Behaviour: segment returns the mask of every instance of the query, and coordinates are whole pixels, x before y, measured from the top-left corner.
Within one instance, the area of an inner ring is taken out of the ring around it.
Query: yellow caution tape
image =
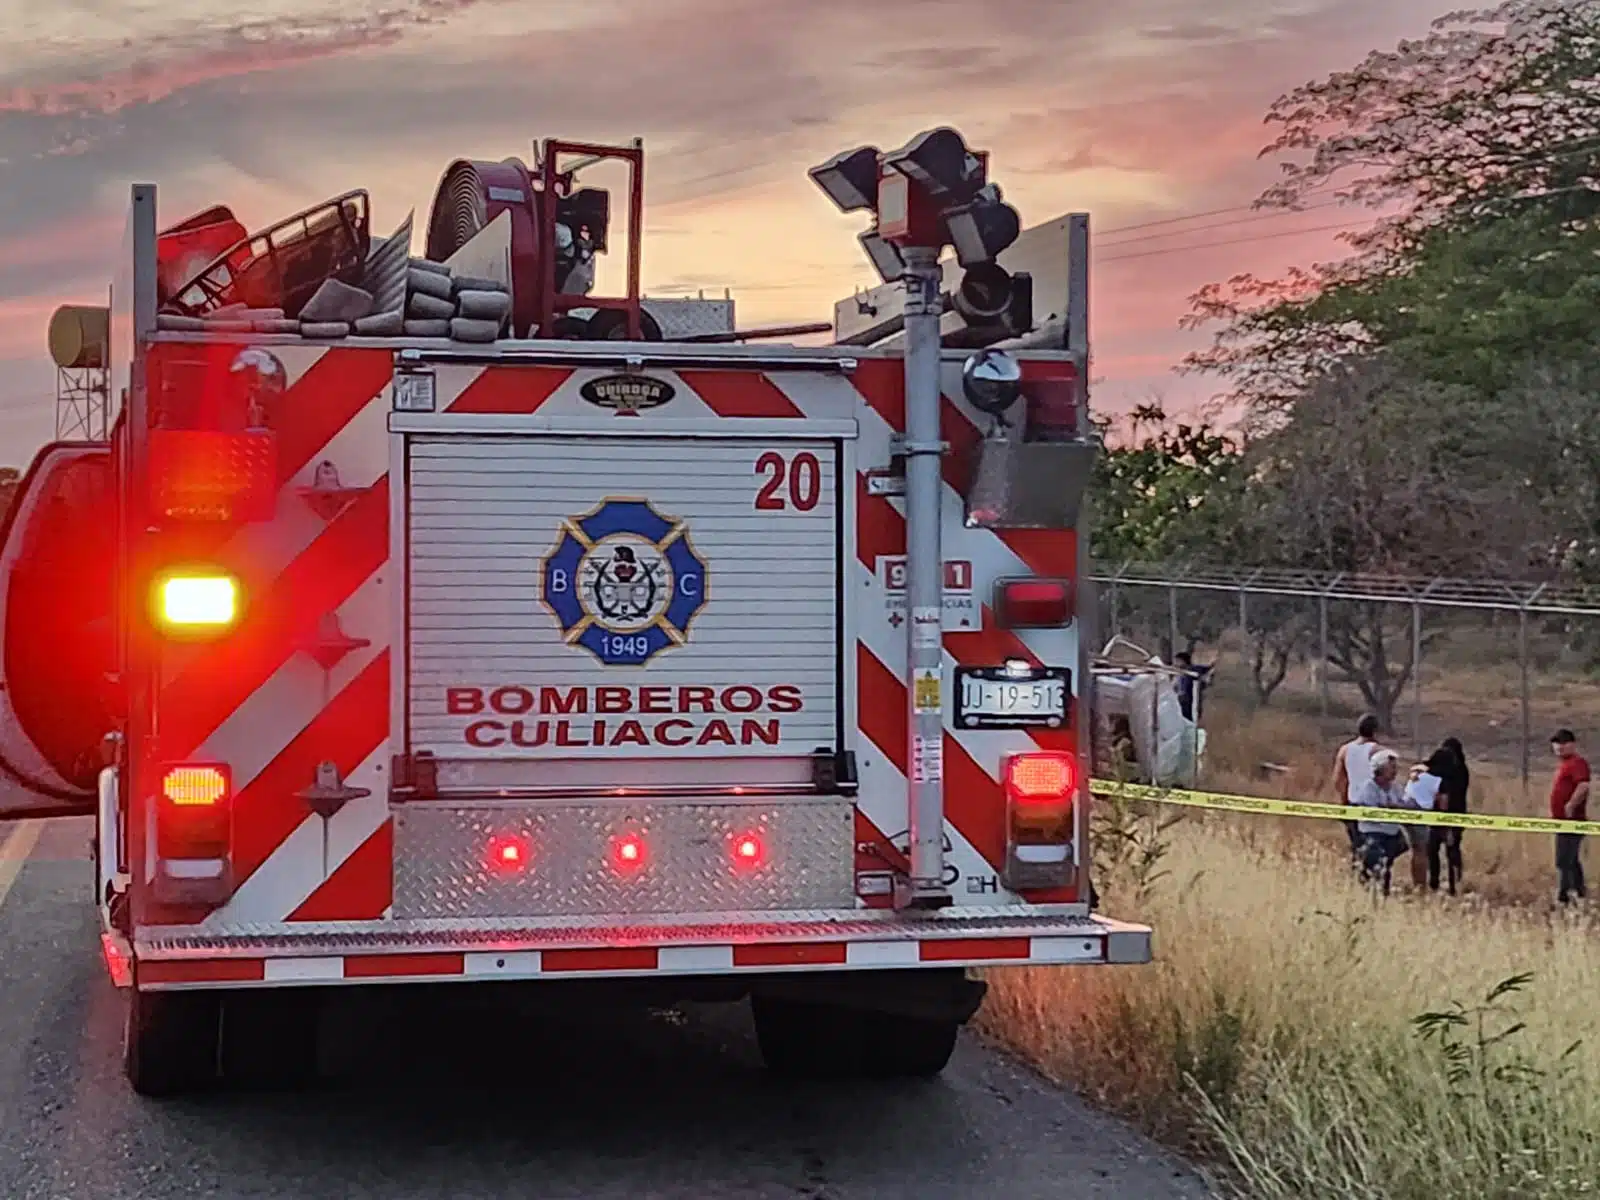
[[[1443,826],[1479,830],[1600,835],[1600,821],[1557,820],[1550,818],[1361,807],[1348,805],[1284,800],[1220,793],[1156,787],[1101,779],[1091,780],[1091,792],[1096,795],[1206,809],[1342,821],[1361,820],[1408,825]]]

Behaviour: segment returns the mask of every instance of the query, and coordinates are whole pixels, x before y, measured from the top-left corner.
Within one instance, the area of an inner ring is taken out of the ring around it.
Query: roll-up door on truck
[[[647,435],[412,436],[407,446],[409,748],[461,768],[455,777],[503,786],[650,785],[670,781],[672,763],[692,763],[700,774],[718,761],[727,777],[776,780],[775,763],[791,763],[783,777],[807,780],[810,755],[841,748],[840,441],[813,439]]]

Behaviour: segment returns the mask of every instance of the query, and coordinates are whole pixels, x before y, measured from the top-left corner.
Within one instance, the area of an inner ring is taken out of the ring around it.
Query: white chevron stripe
[[[280,925],[371,836],[389,819],[388,796],[389,745],[386,741],[345,780],[351,786],[369,789],[369,795],[350,802],[326,822],[314,814],[308,815],[240,887],[227,904],[207,916],[201,927],[224,934],[231,928]]]
[[[352,651],[326,672],[305,650],[297,652],[239,706],[206,740],[198,753],[200,758],[225,761],[232,765],[235,791],[241,791],[314,720],[330,700],[361,673],[389,644],[386,565],[367,579],[336,612],[342,631],[351,638],[366,638],[371,644]]]

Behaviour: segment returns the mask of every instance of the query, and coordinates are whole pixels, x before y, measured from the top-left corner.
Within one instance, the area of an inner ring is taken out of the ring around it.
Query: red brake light
[[[275,508],[277,483],[277,448],[275,435],[268,430],[250,429],[235,431],[156,429],[149,431],[149,472],[152,512],[157,518],[240,522],[270,518]]]
[[[732,843],[732,854],[736,865],[746,869],[759,867],[766,859],[765,845],[760,835],[753,831],[736,836]]]
[[[612,840],[612,861],[617,870],[625,872],[637,871],[643,867],[646,861],[646,848],[643,840],[638,834],[628,833]]]
[[[513,834],[496,836],[490,840],[487,857],[489,867],[492,872],[503,875],[519,874],[527,866],[531,856],[531,847],[526,838]]]
[[[1059,807],[1063,801],[1069,803],[1077,787],[1077,763],[1069,754],[1041,752],[1012,755],[1007,761],[1005,773],[1006,791],[1014,804],[1025,807]]]
[[[1040,628],[1060,628],[1070,623],[1072,616],[1072,586],[1069,580],[1049,578],[1003,579],[996,586],[995,614],[999,627],[1013,629]]]
[[[1080,770],[1078,760],[1069,753],[1040,751],[1013,755],[1005,759],[1004,780],[1007,805],[1007,854],[1002,879],[1013,890],[1065,887],[1075,878],[1074,843]]]

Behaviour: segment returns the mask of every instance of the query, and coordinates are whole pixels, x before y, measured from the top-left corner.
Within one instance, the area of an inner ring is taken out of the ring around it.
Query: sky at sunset
[[[731,287],[743,325],[829,318],[833,301],[877,281],[854,242],[863,220],[837,214],[805,176],[807,166],[863,141],[892,147],[928,125],[951,123],[992,153],[992,172],[1029,225],[1071,210],[1089,210],[1097,232],[1092,314],[1097,408],[1118,409],[1159,394],[1178,407],[1206,397],[1214,385],[1172,376],[1171,366],[1198,341],[1176,327],[1191,291],[1243,269],[1269,273],[1339,253],[1331,225],[1360,218],[1332,208],[1261,220],[1239,211],[1274,174],[1255,154],[1269,137],[1260,116],[1277,93],[1415,34],[1449,6],[1438,0],[612,0],[261,0],[244,8],[217,0],[0,0],[0,463],[21,464],[53,430],[55,376],[44,346],[48,315],[62,300],[103,301],[121,237],[129,182],[157,182],[162,224],[222,201],[254,228],[354,186],[371,191],[377,231],[386,234],[414,207],[422,227],[441,171],[453,157],[530,157],[529,140],[548,135],[616,141],[643,135],[647,148],[646,293],[662,295]]]

